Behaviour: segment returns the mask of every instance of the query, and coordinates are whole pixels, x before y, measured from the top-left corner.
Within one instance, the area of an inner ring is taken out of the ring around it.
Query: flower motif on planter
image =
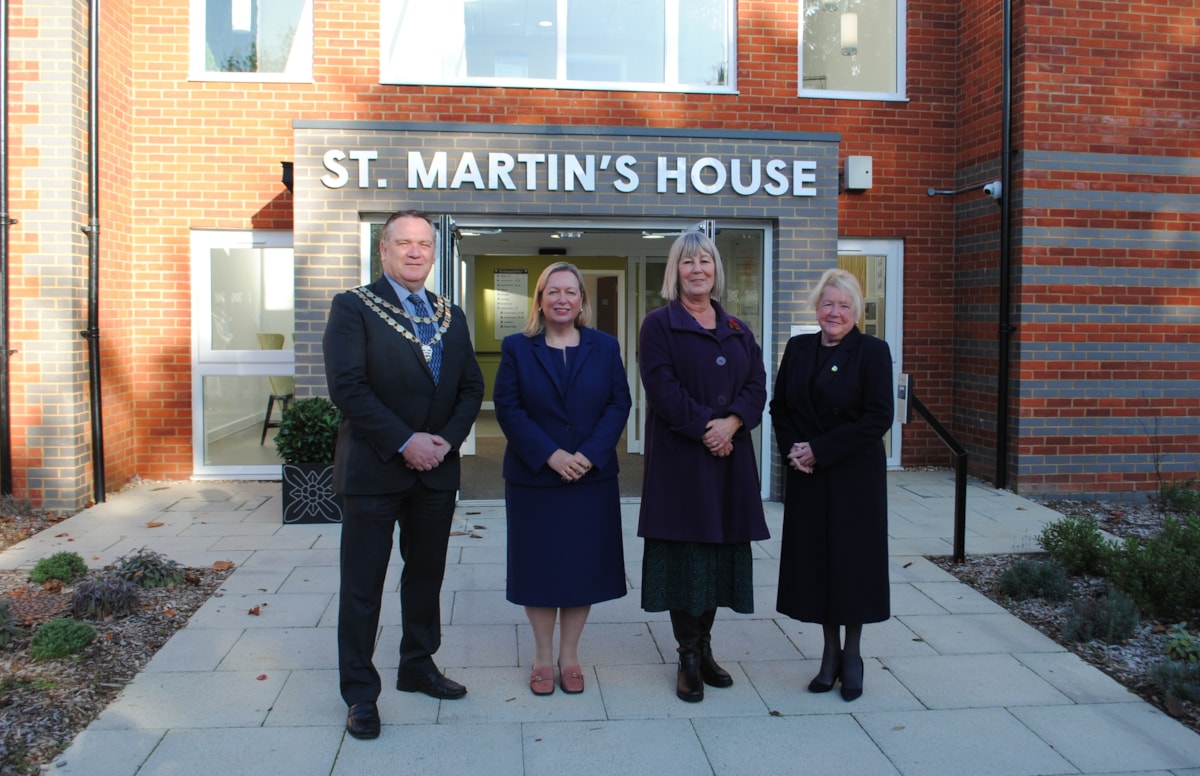
[[[318,522],[342,522],[342,514],[341,507],[334,495],[332,484],[333,466],[315,467],[308,469],[293,465],[284,464],[282,474],[286,485],[291,491],[291,499],[283,504],[283,523]]]

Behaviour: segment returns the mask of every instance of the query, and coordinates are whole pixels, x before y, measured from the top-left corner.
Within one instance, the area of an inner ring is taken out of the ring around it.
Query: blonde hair
[[[546,267],[542,272],[537,281],[533,301],[523,333],[527,337],[535,337],[544,330],[544,317],[541,310],[541,301],[550,276],[555,273],[565,271],[574,275],[578,283],[581,296],[581,309],[574,322],[575,328],[583,328],[590,320],[591,311],[585,283],[582,274],[576,266],[568,262],[557,262]]]
[[[661,296],[669,302],[679,297],[679,264],[681,259],[701,252],[708,253],[713,259],[715,267],[713,290],[709,293],[711,298],[721,299],[725,286],[725,277],[722,260],[715,243],[702,232],[690,230],[680,235],[671,246],[665,270]]]
[[[832,287],[848,295],[851,299],[854,320],[858,321],[862,316],[864,307],[864,301],[861,287],[857,278],[854,274],[846,270],[838,268],[832,268],[824,272],[808,299],[815,312],[826,289]]]

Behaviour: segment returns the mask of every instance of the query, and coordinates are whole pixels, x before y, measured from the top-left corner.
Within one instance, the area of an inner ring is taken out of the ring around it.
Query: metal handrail
[[[953,543],[953,563],[965,563],[966,483],[968,464],[968,453],[942,425],[916,396],[907,375],[905,375],[898,393],[898,399],[906,402],[906,422],[911,421],[912,413],[914,409],[926,420],[935,433],[950,449],[954,457],[955,481],[954,530]]]

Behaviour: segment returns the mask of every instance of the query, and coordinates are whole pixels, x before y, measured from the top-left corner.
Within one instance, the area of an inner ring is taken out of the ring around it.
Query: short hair
[[[438,231],[431,216],[424,212],[414,209],[408,209],[395,212],[384,223],[383,228],[380,234],[380,241],[381,245],[386,242],[389,228],[395,221],[401,218],[415,218],[423,220],[429,225],[434,235],[435,248],[436,248],[438,236]]]
[[[715,243],[701,231],[689,230],[682,233],[671,246],[666,264],[661,296],[669,302],[679,297],[679,263],[682,258],[692,256],[700,252],[705,252],[712,256],[715,266],[714,285],[709,297],[720,299],[724,293],[725,283],[725,275],[721,258]]]
[[[543,332],[545,327],[544,318],[541,309],[541,301],[550,276],[557,272],[570,272],[578,281],[581,297],[581,309],[574,322],[575,328],[581,328],[587,325],[590,320],[591,310],[585,282],[581,273],[574,264],[563,261],[549,265],[542,272],[537,281],[534,294],[533,301],[523,333],[527,337],[533,337]]]
[[[832,268],[824,272],[808,299],[815,312],[826,289],[832,287],[848,295],[851,299],[853,315],[856,323],[862,316],[864,307],[863,294],[857,277],[852,273],[846,270],[838,268]]]

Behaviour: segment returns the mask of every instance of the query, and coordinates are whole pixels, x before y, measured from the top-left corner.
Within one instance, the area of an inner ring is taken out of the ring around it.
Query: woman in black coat
[[[863,310],[863,296],[856,277],[847,271],[833,268],[824,274],[811,297],[821,332],[790,338],[784,351],[770,408],[778,448],[787,463],[784,517],[777,610],[791,618],[823,625],[824,648],[819,672],[808,687],[813,692],[829,692],[840,678],[842,698],[850,702],[861,695],[864,669],[859,646],[863,623],[886,621],[890,616],[887,540],[886,459],[883,437],[892,425],[893,410],[891,353],[885,341],[860,333],[855,325]],[[839,637],[842,625],[845,629],[844,645]]]

